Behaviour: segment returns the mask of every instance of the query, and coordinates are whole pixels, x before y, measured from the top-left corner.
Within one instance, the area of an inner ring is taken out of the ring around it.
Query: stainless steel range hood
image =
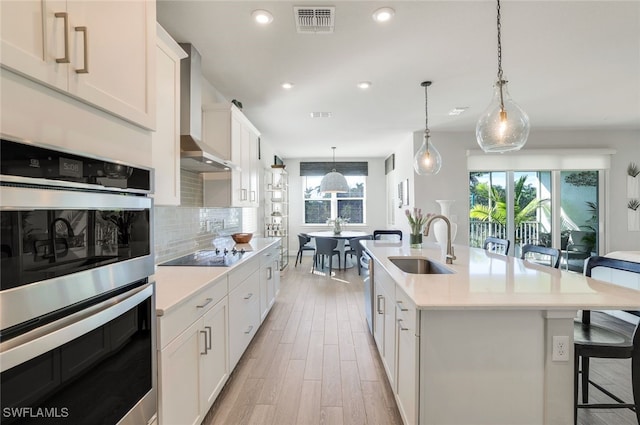
[[[181,168],[187,170],[200,173],[209,172],[222,172],[239,168],[228,160],[223,159],[214,151],[202,141],[202,89],[201,56],[194,46],[188,43],[179,44],[189,56],[181,60],[181,100],[180,104],[181,110],[180,128],[181,158]]]

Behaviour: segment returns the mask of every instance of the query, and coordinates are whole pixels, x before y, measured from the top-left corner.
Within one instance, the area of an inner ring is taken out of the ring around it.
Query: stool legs
[[[632,355],[632,388],[635,407],[635,411],[638,423],[640,424],[640,353],[637,352]]]
[[[580,357],[575,349],[574,356],[574,425],[577,425],[578,407],[578,385],[579,365],[579,361]]]
[[[582,359],[581,370],[581,380],[582,386],[581,384],[582,394],[582,403],[588,403],[589,379],[589,357],[582,356],[581,361]]]

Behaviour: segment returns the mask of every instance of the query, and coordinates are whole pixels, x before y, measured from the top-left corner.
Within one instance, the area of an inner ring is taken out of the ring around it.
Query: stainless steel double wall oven
[[[147,424],[153,420],[157,412],[154,284],[148,280],[154,271],[152,229],[152,170],[74,153],[4,137],[1,142],[0,231],[1,274],[0,287],[0,423],[118,424]]]

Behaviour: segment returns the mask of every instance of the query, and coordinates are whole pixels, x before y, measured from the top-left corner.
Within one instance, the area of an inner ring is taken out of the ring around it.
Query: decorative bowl
[[[240,244],[249,243],[252,238],[253,234],[251,233],[235,233],[231,235],[231,236],[235,243]]]

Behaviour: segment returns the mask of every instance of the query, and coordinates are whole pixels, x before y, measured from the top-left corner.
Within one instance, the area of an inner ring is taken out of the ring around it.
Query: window
[[[302,181],[304,205],[304,224],[326,224],[327,220],[339,217],[347,219],[349,224],[365,224],[366,176],[350,175],[345,176],[351,190],[347,193],[332,194],[328,193],[324,194],[320,193],[320,184],[323,176],[303,176]]]
[[[470,246],[481,247],[484,239],[489,235],[511,240],[515,249],[512,253],[519,257],[521,245],[528,244],[560,248],[562,252],[561,263],[563,268],[581,273],[587,258],[598,253],[598,239],[600,235],[599,220],[600,211],[599,202],[599,172],[595,170],[554,170],[550,171],[490,171],[470,172]]]

